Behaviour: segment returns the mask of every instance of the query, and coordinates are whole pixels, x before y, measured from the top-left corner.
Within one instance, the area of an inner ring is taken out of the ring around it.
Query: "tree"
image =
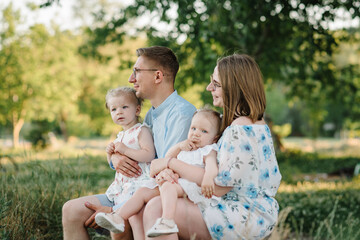
[[[121,44],[129,29],[129,24],[144,16],[148,16],[148,21],[135,26],[137,33],[146,32],[150,45],[162,45],[170,47],[177,53],[182,67],[179,76],[183,81],[177,83],[181,89],[194,84],[208,82],[208,76],[213,70],[217,58],[224,54],[230,54],[234,51],[244,52],[253,56],[260,65],[266,82],[279,81],[289,87],[288,98],[297,98],[305,102],[308,107],[312,108],[314,127],[318,128],[318,124],[328,113],[319,108],[326,105],[317,106],[318,101],[333,104],[339,104],[349,107],[347,116],[350,117],[351,107],[348,99],[358,99],[357,87],[360,72],[356,71],[359,67],[359,63],[349,63],[346,67],[337,68],[334,64],[334,55],[339,49],[339,43],[350,41],[350,36],[346,34],[338,35],[336,31],[329,29],[330,23],[338,18],[339,10],[343,10],[351,17],[360,16],[360,0],[311,1],[305,0],[290,1],[250,0],[241,1],[165,0],[161,1],[149,0],[138,0],[126,8],[120,8],[112,15],[106,15],[103,10],[98,12],[99,22],[89,29],[92,38],[88,45],[88,52],[96,56],[99,45],[110,42],[117,42]],[[103,22],[104,16],[111,20]]]
[[[22,64],[24,61],[24,56],[28,56],[29,52],[29,48],[23,44],[23,38],[16,36],[15,29],[16,25],[19,21],[20,17],[20,13],[18,11],[14,12],[12,8],[12,3],[3,12],[3,26],[6,26],[0,33],[0,90],[0,119],[2,123],[11,122],[13,134],[13,143],[14,147],[18,147],[19,143],[19,133],[24,123],[26,112],[24,106],[27,100],[31,97],[33,92],[28,87],[28,83],[23,82],[23,79],[25,70]]]

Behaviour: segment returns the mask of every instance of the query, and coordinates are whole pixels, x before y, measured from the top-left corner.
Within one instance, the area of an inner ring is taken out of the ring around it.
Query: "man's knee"
[[[78,215],[77,213],[79,209],[78,208],[78,204],[76,203],[76,199],[73,199],[68,201],[63,205],[62,210],[62,219],[63,223],[76,220]]]

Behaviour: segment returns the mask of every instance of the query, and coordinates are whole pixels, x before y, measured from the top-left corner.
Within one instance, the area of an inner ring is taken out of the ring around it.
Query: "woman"
[[[179,199],[175,221],[179,228],[179,238],[189,239],[194,236],[198,239],[262,239],[270,234],[277,221],[278,213],[278,204],[274,198],[280,183],[281,177],[276,159],[270,132],[263,119],[266,103],[261,73],[257,64],[252,58],[246,55],[235,54],[219,60],[207,88],[212,93],[214,106],[223,108],[222,130],[224,130],[223,134],[218,143],[219,149],[218,157],[219,173],[215,181],[216,186],[215,195],[222,198],[207,205],[203,204],[196,205],[185,199]],[[173,158],[168,162],[161,159],[153,160],[151,167],[151,174],[157,174],[158,181],[175,181],[178,174],[181,177],[195,182],[200,185],[204,173],[202,169],[192,166]],[[153,199],[146,205],[143,215],[143,227],[146,232],[161,214],[161,204],[160,199]],[[178,239],[176,234],[163,237],[162,239]],[[134,232],[134,238],[138,234],[144,234],[139,232]]]

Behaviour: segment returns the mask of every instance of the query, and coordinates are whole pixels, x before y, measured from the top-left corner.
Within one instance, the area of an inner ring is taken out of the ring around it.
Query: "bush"
[[[281,209],[288,207],[292,209],[288,216],[287,221],[290,225],[293,231],[301,229],[305,232],[309,233],[313,232],[321,226],[321,223],[331,215],[332,215],[332,221],[339,226],[349,220],[349,218],[360,220],[360,189],[357,181],[353,181],[349,186],[342,188],[335,187],[335,190],[328,190],[324,189],[318,190],[297,191],[287,192],[279,192],[276,196]]]
[[[301,174],[327,173],[328,174],[348,174],[352,175],[356,164],[360,163],[360,157],[348,157],[334,158],[319,156],[318,154],[308,153],[303,153],[299,151],[288,151],[286,152],[277,154],[277,159],[279,164],[279,168],[283,178],[282,180],[289,183],[296,183],[296,179],[294,179],[294,176]]]

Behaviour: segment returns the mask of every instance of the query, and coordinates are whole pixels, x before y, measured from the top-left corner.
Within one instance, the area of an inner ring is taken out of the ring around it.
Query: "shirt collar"
[[[157,118],[163,111],[167,109],[168,106],[174,103],[178,95],[177,92],[177,90],[173,90],[175,91],[170,95],[156,108],[152,107],[153,111],[152,113],[154,118]]]

